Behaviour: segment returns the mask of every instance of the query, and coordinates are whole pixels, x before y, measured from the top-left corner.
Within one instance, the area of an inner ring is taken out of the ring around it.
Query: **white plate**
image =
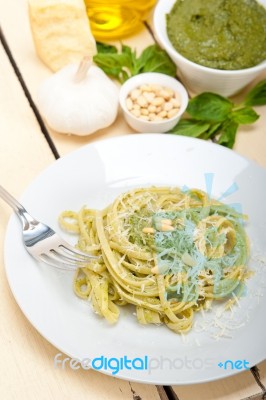
[[[183,338],[163,326],[142,326],[138,324],[130,306],[123,309],[118,324],[110,327],[107,322],[94,314],[89,304],[77,298],[72,291],[72,274],[58,271],[47,266],[36,264],[23,248],[19,221],[13,215],[8,226],[5,245],[5,263],[9,284],[18,304],[31,323],[44,337],[61,351],[70,356],[81,360],[94,357],[117,358],[126,356],[130,359],[147,357],[151,368],[143,370],[121,368],[116,376],[126,379],[157,384],[189,384],[209,381],[228,376],[240,371],[227,362],[226,368],[217,366],[220,362],[246,360],[251,366],[265,359],[266,349],[264,334],[266,330],[265,310],[266,306],[266,297],[261,295],[265,287],[265,268],[262,259],[265,255],[266,243],[265,227],[266,223],[266,193],[265,189],[266,173],[264,169],[231,151],[220,146],[196,139],[158,134],[142,134],[125,136],[93,143],[83,147],[52,164],[27,188],[21,200],[30,213],[60,232],[56,218],[62,210],[69,209],[77,210],[85,204],[91,207],[102,208],[114,200],[117,195],[133,187],[160,185],[197,187],[207,191],[218,198],[231,187],[224,199],[225,204],[239,203],[250,219],[246,229],[251,240],[252,258],[249,265],[257,272],[248,282],[248,293],[240,301],[241,308],[236,307],[232,322],[241,326],[230,332],[233,338],[221,337],[218,341],[210,336],[220,334],[222,328],[215,326],[198,333],[199,328],[215,315],[216,309],[204,317],[198,314],[196,326]],[[222,316],[216,320],[221,326],[227,317]],[[74,237],[63,234],[67,240],[75,241]],[[100,371],[109,374],[114,371],[108,369]],[[213,182],[211,191],[211,177]]]

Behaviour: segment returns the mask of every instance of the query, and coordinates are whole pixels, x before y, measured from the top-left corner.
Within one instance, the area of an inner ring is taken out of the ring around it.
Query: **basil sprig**
[[[186,110],[191,118],[185,119],[181,119],[177,125],[169,133],[187,136],[195,137],[208,140],[209,139],[226,147],[233,148],[235,141],[236,135],[239,125],[255,123],[259,116],[251,106],[266,105],[266,79],[257,84],[246,96],[242,104],[236,105],[229,99],[214,93],[203,93],[191,99]]]
[[[191,99],[186,110],[190,118],[180,120],[179,123],[169,132],[174,134],[199,138],[207,140],[210,139],[226,147],[233,148],[235,141],[237,131],[240,125],[253,123],[260,117],[252,107],[255,106],[266,105],[266,79],[257,84],[246,96],[244,100],[241,104],[236,105],[229,99],[214,93],[205,92]],[[176,66],[165,51],[155,44],[147,47],[137,58],[136,51],[125,45],[121,44],[121,51],[118,51],[117,47],[109,44],[97,42],[97,53],[94,57],[94,61],[106,74],[122,83],[132,76],[146,72],[159,72],[172,76],[176,76]]]
[[[160,72],[172,76],[176,76],[176,66],[165,51],[156,45],[148,46],[138,58],[135,50],[133,50],[128,46],[122,44],[120,53],[115,46],[99,42],[97,44],[97,49],[98,53],[94,56],[93,60],[106,74],[122,83],[132,76],[146,72]]]

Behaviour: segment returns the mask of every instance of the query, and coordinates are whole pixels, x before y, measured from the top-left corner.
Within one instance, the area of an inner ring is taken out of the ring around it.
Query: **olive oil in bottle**
[[[141,28],[142,24],[155,4],[157,0],[131,0],[127,1],[121,0],[85,0],[85,2],[92,32],[96,40],[120,39],[136,32]]]

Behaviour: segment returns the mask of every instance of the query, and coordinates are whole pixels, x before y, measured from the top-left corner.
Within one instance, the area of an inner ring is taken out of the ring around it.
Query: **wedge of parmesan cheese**
[[[28,0],[29,10],[29,16],[32,33],[36,51],[41,60],[53,71],[56,71],[68,64],[80,61],[85,55],[89,55],[93,56],[96,52],[96,44],[91,32],[84,2],[83,0]]]

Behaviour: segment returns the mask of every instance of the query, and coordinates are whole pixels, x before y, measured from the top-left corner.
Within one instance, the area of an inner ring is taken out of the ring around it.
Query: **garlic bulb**
[[[93,133],[98,130],[107,127],[113,123],[117,115],[118,107],[118,88],[105,74],[100,68],[92,65],[89,57],[85,57],[80,64],[71,64],[63,68],[43,82],[39,90],[37,97],[37,103],[41,113],[51,128],[60,133],[66,133],[84,136]]]

